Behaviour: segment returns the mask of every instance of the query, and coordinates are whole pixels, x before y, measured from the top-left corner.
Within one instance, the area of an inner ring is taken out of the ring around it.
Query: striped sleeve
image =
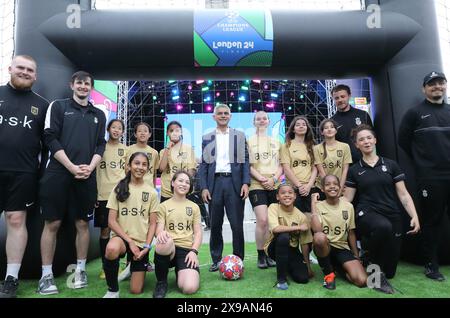
[[[57,101],[53,101],[49,106],[47,110],[45,121],[44,132],[44,143],[49,149],[53,155],[58,151],[64,149],[59,141],[60,136],[64,119],[64,107],[61,103]]]

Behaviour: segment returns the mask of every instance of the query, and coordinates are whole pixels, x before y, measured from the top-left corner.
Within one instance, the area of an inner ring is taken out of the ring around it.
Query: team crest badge
[[[193,212],[192,207],[186,207],[186,213],[188,216],[192,216]]]
[[[339,157],[343,157],[343,151],[341,150],[337,150],[337,156]]]
[[[149,192],[142,192],[142,201],[144,202],[148,202],[149,196]]]
[[[428,197],[428,193],[427,190],[424,189],[422,192],[422,196],[425,198]]]
[[[118,155],[120,156],[124,156],[124,149],[118,149]]]
[[[149,160],[151,161],[152,159],[152,154],[150,153],[146,153]]]
[[[348,217],[348,211],[344,210],[343,212],[342,210],[342,216],[344,220],[348,220],[349,215]]]
[[[94,117],[94,121],[97,125],[98,121],[98,118],[96,117]]]
[[[360,118],[358,117],[356,117],[355,120],[356,125],[358,125],[358,126],[362,124],[360,123],[362,123]]]
[[[384,165],[382,165],[382,170],[383,172],[387,172],[387,167]]]
[[[31,113],[34,115],[38,115],[39,109],[37,107],[33,106],[31,106]]]

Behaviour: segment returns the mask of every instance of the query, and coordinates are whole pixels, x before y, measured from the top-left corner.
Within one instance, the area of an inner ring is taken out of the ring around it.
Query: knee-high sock
[[[168,255],[163,255],[157,254],[155,251],[155,258],[154,256],[155,266],[155,271],[156,277],[158,281],[167,281],[168,272],[170,263],[170,256]]]
[[[289,234],[285,233],[282,233],[277,235],[276,241],[275,254],[276,257],[277,279],[280,282],[286,282],[287,280],[288,267],[289,257]]]
[[[115,292],[119,291],[118,277],[119,265],[119,258],[118,258],[114,260],[109,260],[105,258],[103,265],[103,266],[108,287],[108,291]]]
[[[330,261],[329,255],[325,256],[327,257],[317,257],[318,262],[325,276],[331,273],[332,271],[332,267]]]

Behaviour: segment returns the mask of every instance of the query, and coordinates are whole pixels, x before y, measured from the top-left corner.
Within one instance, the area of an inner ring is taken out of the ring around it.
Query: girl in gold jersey
[[[263,111],[260,111],[255,114],[253,123],[256,128],[256,134],[250,137],[248,140],[251,180],[249,198],[256,216],[255,238],[258,256],[257,266],[261,269],[276,266],[275,262],[264,253],[264,244],[268,237],[268,206],[273,203],[277,203],[276,196],[276,189],[279,184],[279,179],[282,173],[282,168],[280,162],[280,143],[275,139],[267,135],[267,129],[269,125],[269,119],[267,113]]]
[[[297,208],[310,219],[311,194],[320,191],[314,186],[317,175],[317,167],[314,165],[315,159],[313,148],[315,143],[313,130],[308,120],[305,116],[296,116],[291,123],[286,134],[286,142],[281,151],[281,163],[287,180],[297,191],[297,195],[295,203],[295,207]],[[310,246],[304,245],[302,248],[302,252],[308,262],[309,273],[311,277],[314,275],[311,269],[309,261]]]
[[[157,282],[153,296],[155,298],[164,298],[166,294],[168,286],[167,279],[169,267],[175,267],[177,282],[179,288],[183,294],[193,294],[199,289],[200,281],[198,250],[202,241],[202,235],[200,209],[197,204],[187,199],[186,195],[192,191],[193,185],[191,177],[185,171],[179,171],[174,174],[171,183],[173,194],[172,198],[161,203],[158,215],[157,228],[156,230],[157,240],[155,251],[155,273],[157,278]]]
[[[176,121],[172,121],[167,125],[166,134],[169,141],[166,147],[160,151],[160,160],[159,169],[161,173],[161,191],[160,202],[162,203],[172,197],[171,184],[171,180],[174,174],[178,171],[186,171],[191,176],[195,183],[198,182],[193,178],[195,178],[197,170],[197,163],[195,157],[194,149],[189,145],[183,143],[182,126],[180,122]],[[187,197],[199,206],[201,214],[205,221],[205,230],[210,228],[209,216],[204,203],[199,193],[195,191],[196,187],[199,184],[194,184],[194,192],[190,193]]]
[[[160,158],[159,169],[161,173],[161,203],[168,199],[172,196],[171,187],[171,180],[173,175],[178,171],[185,171],[192,177],[194,177],[196,170],[196,162],[193,148],[189,145],[183,143],[182,128],[181,124],[177,121],[173,121],[168,124],[166,132],[169,141],[166,147],[160,151]]]
[[[340,189],[343,190],[344,188],[349,166],[352,162],[350,147],[348,144],[336,140],[337,128],[337,124],[333,119],[329,118],[322,121],[319,126],[319,129],[324,139],[322,143],[314,146],[315,164],[318,170],[318,173],[320,177],[318,181],[317,187],[320,187],[320,180],[327,175],[336,175],[340,180]]]
[[[108,291],[103,298],[119,298],[119,293],[118,278],[119,258],[127,254],[132,255],[130,268],[131,272],[130,292],[134,294],[142,293],[148,262],[148,255],[151,248],[151,243],[155,234],[157,214],[159,206],[159,200],[155,189],[148,184],[144,182],[144,177],[148,170],[149,162],[146,153],[137,152],[131,155],[128,164],[128,171],[126,177],[121,180],[110,195],[107,206],[110,210],[109,215],[109,226],[112,231],[112,236],[106,248],[104,269],[108,287]]]
[[[317,169],[314,164],[315,159],[314,154],[313,147],[315,143],[312,128],[306,117],[302,116],[296,116],[291,123],[286,134],[286,144],[282,147],[281,158],[281,163],[288,182],[294,186],[299,195],[296,200],[295,206],[303,212],[310,212],[310,196],[312,192],[316,192],[314,185],[317,175]]]
[[[130,145],[127,150],[127,158],[129,158],[133,153],[137,152],[141,152],[146,153],[149,159],[149,166],[148,171],[144,177],[145,182],[155,188],[155,182],[157,171],[159,167],[159,156],[157,151],[148,145],[148,142],[152,134],[150,125],[144,122],[139,122],[134,128],[134,133],[136,140],[136,144]]]
[[[356,245],[355,224],[354,210],[352,204],[340,197],[341,184],[338,177],[334,175],[327,175],[321,180],[322,188],[327,200],[318,202],[319,193],[312,194],[312,218],[311,225],[314,233],[313,246],[320,265],[325,276],[323,286],[328,289],[336,289],[334,270],[342,272],[349,281],[360,288],[366,286],[367,275],[364,268],[360,262],[358,256],[358,250]]]
[[[292,185],[287,184],[283,184],[278,187],[277,194],[278,203],[271,204],[269,207],[269,214],[268,219],[270,235],[265,245],[265,253],[276,261],[277,275],[277,282],[276,287],[281,290],[288,290],[287,277],[289,273],[294,282],[302,284],[307,283],[309,279],[308,268],[305,262],[305,258],[300,251],[300,245],[304,245],[312,241],[308,218],[294,206],[296,194]]]
[[[122,137],[125,127],[123,121],[118,119],[113,119],[108,124],[107,129],[109,136],[102,159],[96,170],[97,186],[98,194],[94,217],[94,227],[101,227],[99,240],[100,246],[100,252],[103,263],[107,244],[108,244],[110,236],[110,229],[108,226],[108,220],[109,210],[106,206],[110,194],[114,188],[125,175],[126,146],[120,143],[120,138]],[[103,270],[100,275],[100,278],[105,279]]]

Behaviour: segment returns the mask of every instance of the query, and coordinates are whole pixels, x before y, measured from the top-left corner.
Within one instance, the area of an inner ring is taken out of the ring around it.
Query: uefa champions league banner
[[[271,12],[267,10],[199,10],[194,12],[194,65],[197,67],[234,67],[238,66],[245,67],[269,67],[272,65],[273,47],[273,26]]]

